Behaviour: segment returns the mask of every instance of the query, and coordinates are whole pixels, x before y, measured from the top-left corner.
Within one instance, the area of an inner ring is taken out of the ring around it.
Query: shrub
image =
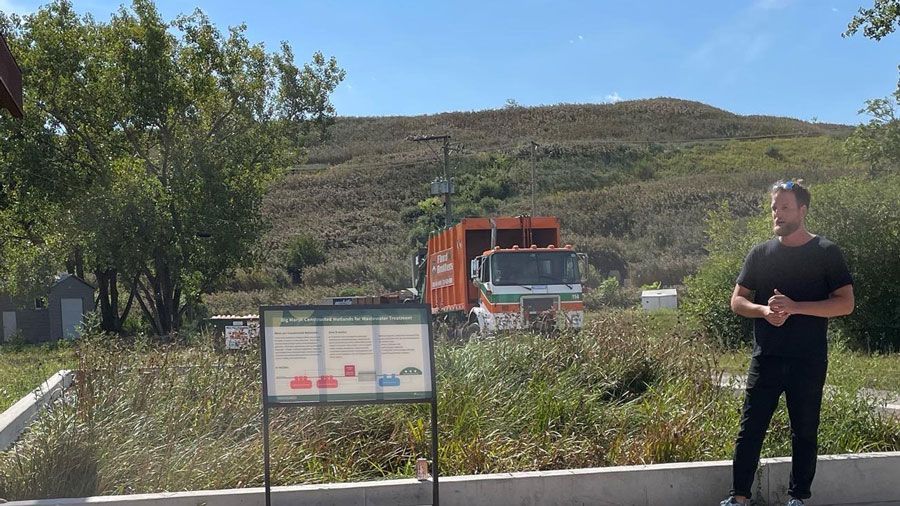
[[[305,268],[321,264],[325,262],[326,258],[324,248],[321,242],[310,236],[301,234],[295,237],[288,243],[284,263],[286,269],[291,276],[294,283],[299,284],[303,282],[303,272]]]
[[[871,350],[900,351],[900,236],[900,174],[876,178],[845,178],[813,188],[808,227],[812,232],[821,234],[839,245],[845,256],[854,279],[856,305],[853,315],[836,319],[833,323],[853,345]]]
[[[834,320],[833,326],[853,345],[871,350],[890,351],[900,349],[900,266],[900,254],[900,176],[891,175],[878,178],[848,177],[811,188],[812,198],[807,221],[808,229],[837,243],[843,251],[854,279],[856,309],[852,315]],[[728,306],[730,295],[746,254],[752,245],[770,237],[768,211],[762,212],[745,226],[740,221],[732,220],[727,205],[723,205],[718,211],[711,213],[708,221],[709,257],[697,274],[687,279],[686,312],[698,320],[713,339],[726,346],[735,346],[750,337],[750,320],[734,315]]]
[[[752,333],[751,321],[733,313],[730,308],[730,298],[745,257],[751,247],[766,238],[768,224],[765,217],[758,217],[745,222],[733,220],[729,206],[725,201],[717,210],[710,212],[707,221],[707,229],[709,257],[696,274],[685,279],[686,291],[683,306],[685,313],[696,320],[705,331],[708,337],[723,347],[730,348],[740,347],[751,339]]]
[[[633,298],[630,297],[624,288],[620,286],[618,278],[613,275],[601,281],[597,288],[586,293],[584,297],[585,305],[587,309],[598,309],[602,307],[626,307],[633,304]]]

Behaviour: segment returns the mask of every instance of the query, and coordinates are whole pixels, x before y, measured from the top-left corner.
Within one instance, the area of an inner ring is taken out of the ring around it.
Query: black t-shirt
[[[826,300],[832,292],[852,282],[852,278],[840,249],[832,242],[824,238],[817,236],[800,246],[792,247],[784,245],[776,238],[755,246],[746,257],[743,268],[736,283],[755,292],[752,302],[766,306],[775,289],[795,301],[815,301]],[[775,327],[762,318],[754,318],[754,339],[753,356],[768,355],[794,357],[819,357],[824,359],[827,355],[827,318],[796,314],[790,316],[781,327]]]

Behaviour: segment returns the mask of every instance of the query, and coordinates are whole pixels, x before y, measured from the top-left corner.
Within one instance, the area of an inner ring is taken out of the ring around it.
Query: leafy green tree
[[[860,125],[846,141],[845,148],[848,154],[852,157],[867,164],[870,168],[870,175],[877,175],[884,172],[895,171],[900,167],[900,119],[896,114],[897,107],[900,103],[900,89],[890,98],[868,100],[866,108],[862,112],[868,113],[871,118],[868,124]]]
[[[247,39],[245,26],[232,27],[223,35],[199,9],[168,22],[162,19],[151,0],[134,0],[130,9],[122,7],[105,23],[77,15],[69,1],[58,0],[25,17],[0,17],[24,72],[29,123],[21,127],[1,123],[3,143],[3,180],[20,182],[52,196],[42,201],[26,190],[3,188],[3,227],[25,240],[4,242],[3,268],[15,271],[16,258],[34,258],[33,250],[43,248],[54,257],[93,272],[100,287],[104,329],[117,330],[135,300],[156,333],[165,336],[179,329],[186,310],[236,266],[245,263],[264,226],[260,212],[261,197],[282,168],[301,162],[312,130],[322,135],[335,114],[328,97],[345,75],[335,61],[316,52],[312,62],[298,69],[287,43],[275,55]],[[123,308],[118,308],[120,286],[129,293]]]
[[[865,37],[878,41],[893,32],[900,24],[900,1],[896,0],[875,0],[874,4],[872,8],[860,8],[849,24],[843,36],[850,36],[856,34],[861,27]]]

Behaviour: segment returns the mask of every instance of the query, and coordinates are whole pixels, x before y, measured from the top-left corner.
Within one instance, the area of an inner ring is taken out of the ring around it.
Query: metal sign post
[[[433,505],[439,506],[439,486],[437,402],[430,306],[419,304],[389,304],[377,305],[321,306],[264,306],[260,308],[260,330],[262,381],[264,476],[266,505],[271,506],[271,471],[269,433],[269,408],[274,407],[411,403],[431,402],[431,441]]]

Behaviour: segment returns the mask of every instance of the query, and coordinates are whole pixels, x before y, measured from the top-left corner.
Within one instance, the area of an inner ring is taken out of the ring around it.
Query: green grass
[[[24,396],[44,382],[53,374],[62,369],[74,369],[76,364],[74,353],[70,342],[63,341],[58,343],[35,345],[5,344],[0,346],[0,411],[5,410]]]
[[[472,474],[730,458],[742,400],[712,383],[719,356],[670,311],[648,315],[638,310],[595,312],[583,332],[548,338],[523,332],[463,343],[439,340],[435,346],[439,396],[440,456],[444,475]],[[14,499],[258,486],[262,485],[259,357],[256,350],[245,353],[216,353],[204,338],[189,345],[156,345],[142,341],[129,345],[93,338],[80,342],[77,354],[88,372],[74,390],[70,401],[45,412],[13,450],[0,454],[0,497]],[[277,485],[411,477],[416,457],[427,455],[430,436],[427,404],[359,407],[275,409],[271,411],[273,483]],[[900,422],[877,415],[851,393],[838,389],[824,405],[820,438],[822,454],[900,449]],[[790,434],[784,410],[778,411],[763,456],[789,456]]]
[[[828,384],[849,389],[869,388],[873,389],[900,392],[900,354],[870,354],[849,350],[842,346],[832,344],[829,353],[829,368],[827,380]],[[741,351],[723,352],[718,358],[722,369],[733,374],[746,374],[749,366],[750,352],[749,348]]]

